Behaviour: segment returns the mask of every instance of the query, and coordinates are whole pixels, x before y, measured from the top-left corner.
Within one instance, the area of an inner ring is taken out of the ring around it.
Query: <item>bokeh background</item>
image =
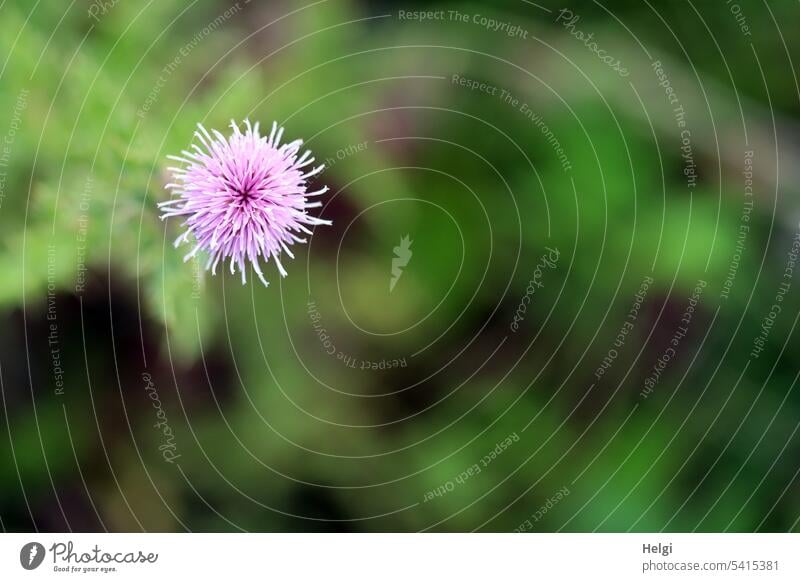
[[[0,481],[0,526],[7,531],[791,531],[800,527],[798,295],[798,38],[800,6],[796,0],[532,2],[249,1],[1,1],[0,6]],[[212,278],[171,246],[181,223],[158,220],[171,155],[189,147],[197,122],[225,131],[231,119],[282,123],[290,139],[301,138],[328,168],[314,183],[332,186],[319,214],[335,223],[318,229],[281,278],[270,264],[268,288],[224,274]]]

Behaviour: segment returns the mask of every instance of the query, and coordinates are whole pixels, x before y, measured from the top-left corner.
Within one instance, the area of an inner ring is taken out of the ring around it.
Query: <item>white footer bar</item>
[[[50,579],[159,580],[188,575],[224,576],[226,580],[370,581],[449,580],[463,581],[510,580],[743,580],[800,581],[800,535],[794,534],[338,534],[4,534],[0,536],[0,580],[37,580]]]

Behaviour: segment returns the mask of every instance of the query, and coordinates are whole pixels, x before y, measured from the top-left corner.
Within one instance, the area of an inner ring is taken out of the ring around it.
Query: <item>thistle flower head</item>
[[[176,196],[159,204],[163,219],[175,216],[185,217],[185,230],[175,241],[175,247],[191,241],[195,246],[183,259],[187,261],[202,251],[209,257],[205,268],[215,274],[219,263],[229,261],[231,274],[240,271],[243,285],[246,281],[246,263],[250,263],[261,281],[268,286],[259,262],[272,258],[282,276],[287,274],[280,261],[282,251],[292,258],[291,245],[307,241],[299,235],[311,235],[310,226],[332,224],[308,213],[309,209],[321,206],[321,202],[308,202],[309,198],[326,193],[328,187],[308,193],[308,180],[323,170],[324,166],[313,166],[314,161],[309,150],[298,156],[303,142],[299,140],[280,145],[283,129],[274,124],[269,137],[261,137],[258,125],[245,120],[246,131],[242,133],[237,122],[231,121],[232,135],[227,138],[217,131],[212,129],[213,136],[200,124],[194,135],[201,143],[191,145],[192,151],[183,151],[181,156],[168,156],[184,166],[169,168],[174,181],[166,186]]]

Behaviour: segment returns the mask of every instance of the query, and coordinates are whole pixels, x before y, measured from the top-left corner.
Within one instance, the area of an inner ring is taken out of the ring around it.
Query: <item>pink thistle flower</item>
[[[175,248],[193,239],[195,246],[184,258],[186,262],[203,250],[209,257],[205,268],[215,274],[218,263],[230,260],[230,273],[241,272],[242,283],[246,283],[246,262],[250,263],[264,285],[268,285],[258,262],[273,258],[282,277],[287,274],[279,259],[281,251],[294,258],[289,246],[307,241],[298,233],[312,234],[308,227],[332,223],[307,214],[309,209],[321,206],[321,202],[308,202],[309,197],[318,196],[328,191],[327,186],[309,194],[307,180],[325,169],[322,165],[303,171],[315,161],[308,150],[298,157],[303,140],[280,145],[283,129],[274,124],[269,138],[260,136],[258,122],[253,126],[245,119],[246,132],[242,133],[237,123],[232,121],[233,134],[228,138],[213,129],[213,138],[201,124],[194,134],[206,149],[192,143],[192,151],[182,151],[182,157],[167,156],[184,164],[181,168],[170,167],[174,181],[165,187],[178,197],[159,203],[163,219],[175,216],[185,216],[186,229],[175,241]]]

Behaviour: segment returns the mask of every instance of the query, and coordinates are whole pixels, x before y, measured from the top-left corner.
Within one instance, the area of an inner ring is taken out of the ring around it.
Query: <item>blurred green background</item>
[[[40,2],[0,1],[0,286],[1,348],[0,524],[5,531],[654,531],[797,531],[800,459],[797,318],[798,153],[798,2],[525,2],[192,1]],[[316,180],[332,187],[319,214],[333,221],[298,251],[285,280],[269,265],[270,288],[204,273],[171,246],[181,224],[159,221],[156,203],[166,198],[168,156],[188,148],[197,122],[224,131],[231,118],[283,123],[288,139],[300,138],[329,168]],[[392,260],[404,236],[414,242],[392,290]],[[608,54],[625,65],[625,76],[600,59]],[[418,11],[437,11],[424,22],[407,16]]]

